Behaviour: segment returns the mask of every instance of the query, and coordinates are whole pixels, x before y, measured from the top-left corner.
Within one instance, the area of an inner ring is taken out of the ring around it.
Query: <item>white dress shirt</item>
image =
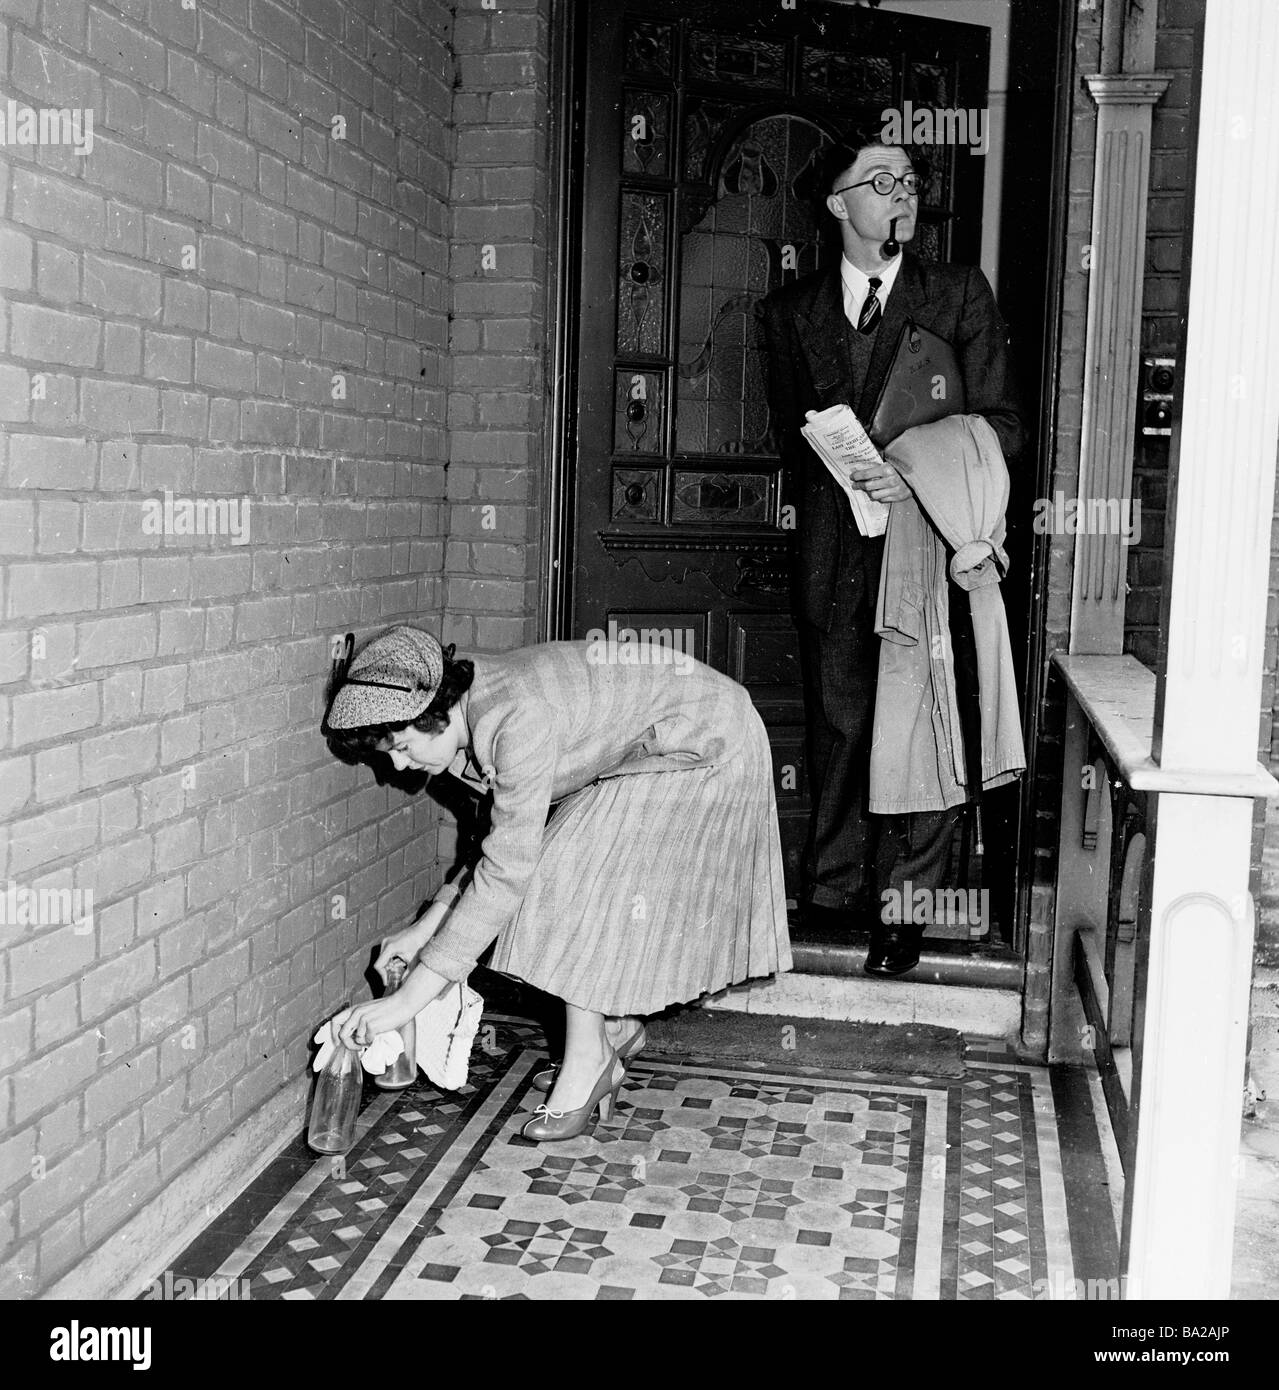
[[[850,323],[856,327],[869,292],[869,277],[844,256],[841,260],[841,269],[844,312]],[[904,257],[899,253],[877,277],[881,281],[877,294],[881,307],[885,305],[901,266]]]

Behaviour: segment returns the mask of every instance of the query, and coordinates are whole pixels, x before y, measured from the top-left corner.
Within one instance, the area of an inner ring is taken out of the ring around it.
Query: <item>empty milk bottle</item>
[[[308,1144],[315,1151],[328,1154],[344,1154],[352,1147],[355,1137],[355,1127],[360,1105],[363,1072],[357,1051],[339,1042],[319,1075],[308,1129]]]
[[[416,1054],[415,1021],[411,1019],[400,1027],[399,1031],[403,1044],[400,1054],[386,1070],[374,1078],[375,1085],[384,1090],[397,1090],[406,1088],[415,1082],[417,1073]],[[407,969],[407,961],[396,955],[389,963],[387,969],[387,995],[396,992],[403,983]]]

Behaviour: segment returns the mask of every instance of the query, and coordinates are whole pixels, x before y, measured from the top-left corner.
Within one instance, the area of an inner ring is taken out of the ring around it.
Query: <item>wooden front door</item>
[[[573,465],[574,499],[570,631],[578,639],[597,629],[660,633],[748,687],[771,736],[789,893],[796,895],[808,814],[801,671],[788,598],[794,515],[772,437],[754,309],[764,294],[839,257],[805,195],[812,167],[827,145],[856,120],[882,125],[884,108],[982,108],[985,104],[989,32],[970,26],[805,0],[789,11],[776,0],[586,0],[586,68],[579,149],[582,217]],[[926,258],[974,263],[979,259],[982,161],[952,146],[932,150],[914,251]]]

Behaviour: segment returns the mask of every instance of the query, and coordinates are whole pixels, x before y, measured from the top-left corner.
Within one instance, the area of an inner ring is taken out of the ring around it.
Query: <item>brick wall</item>
[[[0,887],[93,890],[91,929],[50,921],[4,925],[0,1050],[0,1294],[32,1294],[61,1275],[306,1064],[310,1035],[325,1012],[362,988],[372,942],[407,916],[436,880],[438,812],[331,760],[317,734],[332,636],[441,611],[448,498],[520,502],[509,536],[521,536],[531,457],[500,429],[494,376],[514,361],[528,384],[533,337],[487,317],[474,279],[450,280],[465,252],[451,240],[453,14],[444,0],[205,0],[195,9],[143,0],[8,0],[0,27],[0,97],[35,106],[92,109],[93,152],[10,145],[0,166],[0,347],[0,816]],[[477,538],[449,551],[448,597],[455,608],[507,604],[516,553]],[[148,533],[146,500],[183,497],[249,501],[250,539]],[[446,352],[452,296],[475,311],[451,331],[481,336],[461,362],[467,391],[449,401]],[[478,90],[471,120],[531,125],[530,107]],[[458,435],[460,468],[446,478],[448,415],[460,424],[469,399],[478,428]],[[503,646],[512,632],[477,617],[474,638]],[[534,273],[511,255],[511,288]]]
[[[549,0],[518,0],[492,12],[473,7],[457,15],[454,45],[459,76],[454,105],[457,158],[453,173],[453,291],[450,340],[452,382],[448,397],[450,538],[445,559],[446,630],[461,649],[504,650],[535,638],[543,380],[548,194],[547,148]]]
[[[540,639],[538,567],[541,543],[547,267],[549,229],[549,92],[550,0],[503,0],[496,10],[469,0],[458,8],[453,38],[456,72],[453,112],[456,152],[451,188],[452,211],[449,436],[447,543],[444,561],[444,637],[465,652],[503,651]],[[441,869],[454,860],[455,828],[450,821],[440,832]]]
[[[1152,113],[1151,158],[1141,336],[1143,354],[1176,358],[1178,350],[1183,244],[1189,210],[1186,194],[1192,152],[1189,146],[1195,78],[1194,30],[1203,18],[1205,0],[1160,0],[1154,68],[1172,79]],[[1133,497],[1141,501],[1141,538],[1129,551],[1124,649],[1150,667],[1156,665],[1159,639],[1159,612],[1164,569],[1164,538],[1170,441],[1167,437],[1138,435],[1134,460]]]

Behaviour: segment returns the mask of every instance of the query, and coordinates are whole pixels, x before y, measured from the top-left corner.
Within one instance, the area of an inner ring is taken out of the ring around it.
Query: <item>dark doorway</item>
[[[772,289],[837,257],[802,194],[806,169],[853,121],[880,120],[884,108],[985,107],[990,32],[981,27],[807,0],[790,12],[771,0],[635,0],[582,0],[574,8],[573,78],[564,177],[574,194],[562,234],[576,264],[560,298],[575,339],[564,359],[561,576],[554,633],[577,637],[611,627],[664,634],[748,687],[771,734],[789,894],[796,897],[808,810],[801,675],[787,592],[792,542],[787,487],[772,444],[753,306]],[[930,148],[915,252],[927,258],[975,264],[980,255],[983,163],[952,145]],[[1010,945],[1018,812],[1013,795],[997,847],[988,843],[987,869],[1002,853],[996,922]]]

